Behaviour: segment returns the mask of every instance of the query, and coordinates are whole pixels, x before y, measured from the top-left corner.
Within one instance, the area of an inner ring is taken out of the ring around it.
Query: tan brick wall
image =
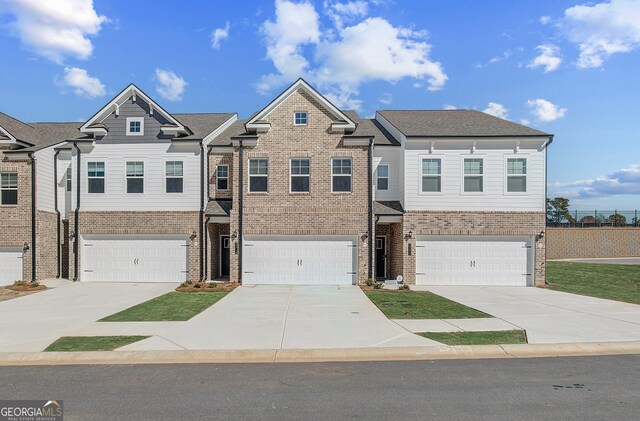
[[[640,228],[630,227],[619,228],[613,227],[595,227],[591,228],[547,228],[547,259],[588,258],[640,257]]]
[[[56,233],[57,227],[57,214],[52,212],[37,211],[36,218],[36,258],[37,266],[36,275],[39,280],[47,278],[55,278],[57,275],[57,237]]]
[[[342,143],[342,134],[329,132],[333,117],[303,91],[297,91],[264,119],[272,124],[270,131],[260,135],[257,148],[246,148],[244,155],[244,234],[317,235],[346,235],[358,237],[358,270],[360,282],[365,282],[368,275],[368,241],[362,241],[361,236],[367,233],[368,201],[368,172],[367,147],[345,147]],[[352,158],[352,193],[331,193],[331,158]],[[290,193],[290,162],[292,158],[310,158],[311,190],[308,194]],[[269,158],[268,193],[248,193],[248,162],[249,158]],[[238,230],[238,175],[234,178],[233,207],[231,222],[231,232]],[[293,126],[294,111],[308,111],[308,122],[307,126]],[[232,246],[231,261],[232,280],[238,280],[238,258]],[[233,154],[233,168],[238,169],[238,149]]]
[[[209,159],[210,176],[209,181],[209,191],[210,197],[218,199],[232,199],[232,190],[231,192],[233,176],[233,157],[231,153],[228,154],[210,154]],[[229,165],[229,180],[228,182],[229,190],[217,190],[217,166],[220,164],[224,164]]]
[[[189,237],[195,229],[199,236],[191,242],[189,253],[189,279],[195,281],[200,279],[199,216],[199,212],[145,212],[123,211],[101,212],[79,212],[79,235],[93,234],[146,235],[182,235]],[[70,245],[69,268],[69,274],[72,279],[74,274],[73,241]],[[74,231],[74,213],[70,213],[69,230]],[[82,273],[81,262],[81,247],[79,247],[78,265],[80,274]]]
[[[545,229],[545,212],[408,212],[404,215],[403,224],[403,238],[412,232],[411,238],[403,242],[403,275],[407,283],[415,284],[415,244],[417,235],[485,235],[534,237]],[[536,286],[544,285],[546,277],[545,246],[544,238],[536,241],[535,248],[535,282]],[[411,245],[411,255],[409,255],[409,245]]]
[[[22,248],[26,242],[30,248],[26,253],[23,253],[23,281],[31,281],[31,252],[32,248],[31,241],[31,165],[29,161],[10,162],[5,160],[4,152],[0,148],[0,172],[18,172],[18,205],[0,205],[0,226],[3,230],[0,234],[0,247]]]

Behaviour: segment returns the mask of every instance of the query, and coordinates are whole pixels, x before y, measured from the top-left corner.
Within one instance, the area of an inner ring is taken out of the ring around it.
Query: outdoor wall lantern
[[[540,240],[544,238],[545,237],[545,233],[546,232],[542,231],[537,235],[536,236],[536,240]]]
[[[365,232],[361,237],[361,239],[363,242],[367,240],[368,236],[367,232],[366,234]]]
[[[75,231],[72,230],[69,235],[70,240],[73,241],[75,238]]]
[[[237,230],[234,230],[231,236],[231,237],[234,241],[237,237]]]
[[[407,241],[412,238],[413,233],[412,233],[411,229],[405,236],[405,241]]]
[[[27,242],[25,242],[22,249],[23,253],[26,253],[30,248]]]
[[[197,231],[194,229],[190,237],[191,240],[194,240],[197,236]]]

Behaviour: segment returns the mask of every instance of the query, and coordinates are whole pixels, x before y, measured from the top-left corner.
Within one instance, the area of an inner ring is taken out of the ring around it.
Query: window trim
[[[289,194],[311,194],[311,159],[308,157],[294,157],[289,159]],[[308,161],[309,174],[296,174],[295,177],[307,177],[309,181],[309,189],[306,191],[293,191],[292,188],[294,174],[292,174],[292,162],[295,160],[304,160]]]
[[[1,182],[0,183],[0,206],[17,206],[19,203],[19,175],[17,171],[1,171],[0,174],[7,174],[9,175],[14,174],[16,175],[16,179],[15,188],[11,187],[7,187],[7,188],[2,187]],[[5,204],[1,202],[2,191],[16,191],[16,203],[7,203]]]
[[[97,160],[87,161],[85,166],[86,174],[85,172],[86,184],[86,193],[89,195],[102,195],[107,193],[106,174],[107,170],[106,159],[101,160]],[[96,176],[90,177],[89,174],[89,163],[102,163],[104,168],[104,175],[101,177]],[[89,184],[90,186],[89,179],[103,179],[103,192],[89,192]]]
[[[71,192],[73,187],[72,183],[73,179],[72,172],[72,166],[70,165],[65,172],[65,192]]]
[[[125,166],[124,170],[125,180],[125,195],[136,195],[140,196],[144,195],[146,191],[145,170],[146,165],[144,160],[140,159],[130,158],[125,158]],[[128,178],[142,178],[142,193],[128,192]],[[142,163],[142,176],[129,176],[127,173],[127,163]]]
[[[257,194],[265,194],[269,193],[269,184],[270,186],[269,179],[269,159],[265,157],[253,157],[248,159],[247,164],[248,179],[247,180],[247,189],[248,193]],[[263,174],[251,175],[251,160],[267,160],[267,174]],[[251,177],[266,177],[267,181],[267,187],[265,191],[251,191]]]
[[[230,165],[228,164],[220,164],[216,165],[216,191],[225,191],[225,192],[230,190],[229,181],[229,177]],[[227,169],[227,176],[225,177],[219,177],[218,173],[218,169],[221,167],[226,167]],[[224,189],[219,188],[218,181],[218,180],[222,179],[226,179],[227,183],[227,187]]]
[[[330,161],[330,168],[331,176],[330,180],[331,184],[331,193],[340,194],[351,194],[353,191],[353,157],[332,157]],[[349,160],[351,164],[349,169],[351,170],[349,175],[350,179],[350,186],[349,191],[334,191],[334,176],[344,176],[344,174],[333,174],[333,164],[334,160]]]
[[[186,184],[184,180],[185,180],[185,165],[183,160],[169,159],[164,160],[164,177],[165,181],[164,186],[164,194],[171,195],[171,196],[185,194],[185,188]],[[180,178],[183,180],[182,187],[182,192],[167,192],[167,182],[169,178],[174,179]],[[167,163],[176,163],[178,162],[182,164],[182,176],[179,177],[175,176],[168,177],[167,173]],[[143,190],[144,192],[144,187]]]
[[[144,117],[127,117],[126,120],[126,136],[144,136]],[[140,132],[131,132],[130,129],[130,123],[132,122],[140,122]]]
[[[461,155],[461,181],[460,190],[462,195],[475,195],[477,196],[486,195],[486,187],[484,182],[486,173],[485,162],[486,155],[474,154],[472,155]],[[477,159],[482,160],[482,173],[477,175],[469,174],[469,176],[482,176],[482,191],[476,192],[469,192],[465,191],[465,182],[464,184],[466,173],[465,175],[464,163],[465,159]]]
[[[431,154],[427,155],[420,155],[418,165],[419,171],[418,194],[423,195],[433,196],[444,195],[443,188],[443,183],[444,177],[443,173],[444,163],[444,159],[445,155],[441,154]],[[424,159],[440,160],[440,172],[439,176],[440,178],[440,191],[423,191],[422,186],[422,179],[424,175],[422,167],[423,161]]]
[[[293,120],[294,126],[307,126],[308,124],[308,111],[294,111],[293,116]],[[305,123],[297,123],[297,114],[299,114],[300,113],[304,113],[305,115]]]
[[[529,195],[528,172],[528,168],[529,161],[528,156],[516,156],[516,154],[505,155],[504,164],[504,195]],[[516,177],[525,177],[525,191],[512,192],[508,191],[508,180],[509,176],[508,171],[508,159],[525,159],[525,173],[520,175],[510,175]]]
[[[386,164],[379,163],[376,169],[376,190],[379,191],[388,192],[390,189],[390,177],[389,164],[385,163]],[[381,179],[386,179],[387,181],[387,188],[385,189],[381,189],[379,185],[379,180]],[[381,176],[379,175],[379,171],[380,167],[386,167],[387,169],[387,175],[385,176]]]

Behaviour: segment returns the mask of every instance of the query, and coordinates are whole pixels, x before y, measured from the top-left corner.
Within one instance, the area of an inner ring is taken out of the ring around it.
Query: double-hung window
[[[258,159],[249,159],[249,192],[268,192],[268,160],[263,158]]]
[[[422,159],[421,176],[421,192],[441,192],[442,183],[441,182],[442,174],[441,159],[424,158],[426,159]]]
[[[352,160],[349,158],[334,158],[332,161],[332,192],[351,192],[352,178]]]
[[[307,112],[295,112],[294,115],[294,125],[306,125],[307,123],[307,116],[308,118]]]
[[[5,205],[16,205],[18,202],[18,176],[17,172],[5,172],[0,174],[0,204]]]
[[[72,188],[72,171],[71,167],[68,167],[66,171],[66,190],[67,192],[71,192]]]
[[[217,190],[228,190],[229,186],[229,165],[223,164],[225,165],[218,165],[216,171],[216,180]]]
[[[389,169],[388,165],[380,164],[382,165],[378,165],[377,172],[377,190],[388,190],[389,186]]]
[[[87,165],[88,187],[88,193],[105,193],[105,162],[88,162]]]
[[[126,162],[126,171],[127,193],[132,193],[139,194],[144,192],[144,162]]]
[[[507,158],[507,192],[526,192],[526,178],[527,171],[526,158]]]
[[[291,176],[290,186],[291,192],[310,192],[310,159],[292,159],[290,165],[290,178]]]
[[[167,161],[165,164],[166,188],[166,193],[183,193],[184,184],[183,175],[183,161]]]
[[[464,158],[464,192],[483,192],[483,159],[479,158]]]

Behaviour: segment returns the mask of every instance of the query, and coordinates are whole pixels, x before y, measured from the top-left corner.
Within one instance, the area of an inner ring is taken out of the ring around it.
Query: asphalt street
[[[295,420],[318,419],[337,420],[352,419],[507,420],[637,420],[640,415],[640,356],[609,356],[599,357],[391,362],[275,364],[86,365],[64,366],[0,367],[0,399],[60,399],[64,401],[65,420],[171,420],[234,419]]]

